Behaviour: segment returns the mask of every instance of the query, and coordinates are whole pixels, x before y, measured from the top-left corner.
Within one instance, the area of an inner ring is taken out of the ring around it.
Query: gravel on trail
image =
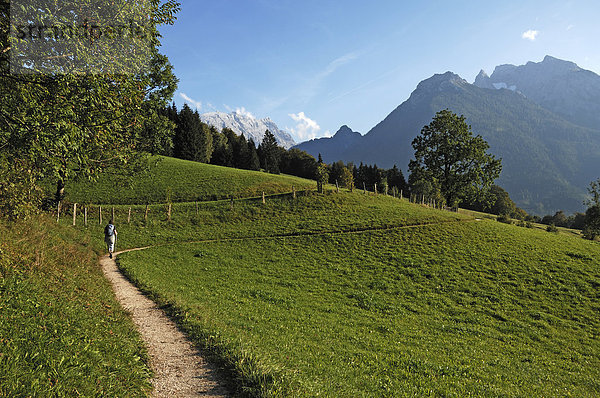
[[[104,256],[100,258],[100,264],[105,275],[112,285],[118,300],[126,311],[130,312],[133,320],[146,345],[150,359],[150,365],[155,374],[152,383],[154,389],[152,397],[228,397],[227,391],[218,381],[215,367],[210,365],[200,354],[189,340],[154,302],[142,294],[119,270],[114,259]]]

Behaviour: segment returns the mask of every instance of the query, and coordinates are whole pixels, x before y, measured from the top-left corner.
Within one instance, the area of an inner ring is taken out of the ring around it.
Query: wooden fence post
[[[148,218],[148,214],[149,208],[148,204],[146,204],[145,211],[144,219],[145,221],[146,222]]]
[[[114,207],[112,207],[111,219],[112,219],[114,223],[115,221],[115,211]]]
[[[376,196],[378,192],[377,189],[377,183],[374,184],[374,190]]]
[[[87,227],[87,217],[88,209],[86,205],[84,208],[84,226]]]
[[[60,219],[61,203],[62,202],[58,201],[57,208],[57,223],[58,223]]]
[[[131,218],[131,207],[129,207],[128,212],[128,214],[127,223],[130,224]]]
[[[400,190],[400,198],[402,201],[403,197],[403,190]]]
[[[292,186],[293,192],[293,199],[296,199],[296,190],[295,186]]]
[[[365,195],[366,193],[366,185],[364,181],[363,183],[363,189]]]
[[[339,186],[337,178],[336,181],[336,193],[339,193]]]
[[[265,204],[266,202],[265,196],[265,192],[263,190],[262,195],[262,203]]]
[[[388,186],[386,183],[385,188],[385,195],[388,196]]]
[[[168,210],[168,221],[171,221],[171,215],[172,205],[173,204],[169,203]]]
[[[73,206],[73,226],[76,226],[76,221],[77,207],[77,203],[74,203]]]

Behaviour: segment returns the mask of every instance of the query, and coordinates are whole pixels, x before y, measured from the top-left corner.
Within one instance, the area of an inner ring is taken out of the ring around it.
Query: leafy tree
[[[322,163],[318,163],[315,175],[315,178],[317,182],[317,190],[320,194],[324,192],[324,184],[328,183],[329,177],[329,171],[326,164]]]
[[[353,175],[349,168],[345,167],[341,170],[338,181],[340,186],[351,190],[354,188],[354,180]]]
[[[310,179],[314,178],[317,166],[317,162],[314,157],[303,151],[296,148],[292,148],[284,153],[281,159],[280,168],[283,173]]]
[[[172,94],[176,81],[165,57],[158,53],[159,42],[158,25],[173,23],[180,4],[172,0],[164,2],[153,0],[145,4],[123,0],[103,3],[103,15],[99,15],[97,2],[90,0],[66,0],[59,2],[46,2],[47,7],[23,6],[38,26],[49,20],[80,27],[89,20],[100,20],[112,23],[118,18],[135,14],[144,16],[146,34],[132,39],[144,49],[142,58],[150,60],[147,69],[142,68],[133,73],[123,72],[133,65],[145,65],[144,61],[122,47],[102,44],[100,39],[94,49],[89,46],[90,37],[74,37],[68,48],[57,41],[48,40],[53,46],[41,52],[32,40],[7,39],[3,36],[0,40],[0,130],[0,153],[6,161],[15,163],[19,158],[36,177],[31,181],[49,177],[57,182],[56,199],[62,199],[67,181],[78,178],[95,179],[100,174],[108,171],[125,175],[142,168],[146,163],[141,150],[155,150],[169,145],[167,137],[172,126],[164,122],[157,113],[160,104]],[[8,14],[10,2],[3,0],[0,21],[3,32],[10,28]],[[146,128],[153,122],[159,122],[153,131]],[[24,60],[20,63],[9,64],[9,53],[12,60]]]
[[[441,194],[449,205],[456,205],[469,195],[476,195],[490,187],[495,179],[499,177],[501,170],[501,160],[487,153],[489,146],[479,135],[473,136],[470,126],[466,124],[464,116],[458,116],[449,110],[443,110],[438,112],[429,125],[423,127],[420,134],[413,140],[412,145],[415,151],[415,160],[410,160],[409,167],[413,181],[436,181]]]
[[[585,238],[593,240],[600,235],[600,205],[595,205],[588,208],[585,215],[585,225],[583,230],[583,234]]]
[[[585,202],[590,206],[600,206],[600,179],[597,180],[592,182],[591,181],[588,191],[591,197]]]
[[[150,68],[149,72],[150,84],[146,91],[146,99],[143,104],[143,109],[145,116],[142,131],[140,135],[140,145],[139,149],[146,151],[152,154],[159,154],[171,156],[173,148],[173,136],[176,124],[169,116],[168,101],[173,95],[176,89],[178,80],[173,73],[173,68],[166,56],[157,53],[150,62]]]
[[[591,183],[588,190],[592,198],[587,202],[590,206],[587,210],[585,216],[585,223],[583,231],[584,237],[593,240],[598,236],[600,236],[600,179]]]
[[[585,223],[586,217],[585,213],[582,213],[578,212],[570,216],[568,220],[569,228],[577,229],[582,230],[585,228]]]

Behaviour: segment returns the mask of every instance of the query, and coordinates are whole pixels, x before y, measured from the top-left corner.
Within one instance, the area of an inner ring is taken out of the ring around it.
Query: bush
[[[512,219],[506,214],[502,214],[497,217],[497,221],[508,224],[512,224]]]
[[[21,160],[9,159],[4,156],[0,158],[0,217],[5,217],[12,220],[26,218],[38,212],[42,197],[42,191],[37,184],[38,180],[37,176],[33,168],[25,161]]]
[[[558,232],[558,228],[554,225],[556,224],[551,224],[547,226],[546,230],[547,232],[556,233]]]

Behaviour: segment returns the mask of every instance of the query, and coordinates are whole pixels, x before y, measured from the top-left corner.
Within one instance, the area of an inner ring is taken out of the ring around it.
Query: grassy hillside
[[[13,224],[0,223],[0,397],[26,397],[117,396],[126,397],[147,396],[150,372],[145,363],[146,354],[132,322],[115,300],[110,286],[99,268],[96,255],[90,248],[91,241],[71,228],[58,227],[54,221],[41,217],[35,220]]]
[[[162,232],[144,233],[143,241],[169,242],[167,236],[191,238],[194,230],[197,240],[240,237],[236,239],[164,246],[121,256],[120,264],[133,280],[169,307],[196,340],[234,372],[239,391],[251,396],[430,396],[598,396],[600,392],[600,345],[598,341],[600,298],[600,244],[534,230],[427,209],[391,198],[345,194],[279,199],[270,203],[248,202],[230,208],[228,203],[215,203],[204,209],[195,221],[161,222]],[[430,225],[415,226],[420,220]]]
[[[108,174],[102,176],[98,182],[81,181],[69,184],[66,188],[66,198],[69,202],[104,204],[132,204],[178,202],[202,201],[223,199],[231,197],[251,197],[261,195],[263,191],[268,194],[291,192],[293,185],[299,190],[316,188],[316,182],[292,176],[276,175],[253,171],[235,169],[164,157],[155,157],[150,160],[151,165],[148,172],[130,179],[116,179]]]
[[[115,222],[118,232],[118,247],[122,249],[152,245],[213,239],[312,234],[336,231],[357,231],[365,229],[385,229],[416,224],[444,222],[468,219],[468,216],[442,211],[434,211],[389,197],[347,193],[320,195],[311,192],[299,194],[295,200],[289,195],[269,197],[264,205],[260,199],[234,201],[233,208],[230,201],[222,201],[194,204],[177,204],[172,207],[172,220],[167,220],[167,207],[163,205],[149,206],[148,221],[143,220],[146,206],[115,206]],[[89,232],[99,245],[103,239],[103,229],[110,214],[110,209],[103,210],[104,222],[99,225],[96,208],[89,215],[88,227],[83,226],[83,217],[80,212],[77,223],[79,229]],[[65,225],[72,224],[72,215],[62,218]],[[128,210],[132,207],[131,223],[127,224]]]

